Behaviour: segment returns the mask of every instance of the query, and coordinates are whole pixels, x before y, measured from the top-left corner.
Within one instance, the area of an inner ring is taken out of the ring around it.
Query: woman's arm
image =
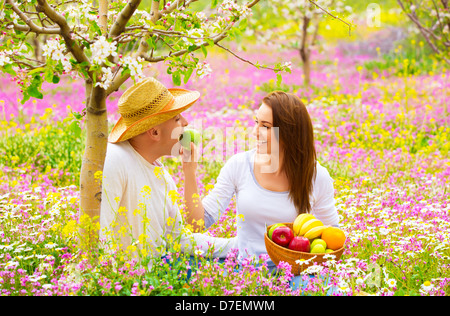
[[[183,148],[182,151],[183,170],[185,177],[184,197],[186,202],[187,223],[192,225],[194,227],[194,231],[202,231],[204,228],[204,209],[198,192],[197,175],[197,164],[198,158],[197,149],[193,143],[191,143],[191,150],[189,151]]]
[[[335,192],[333,182],[333,180],[326,169],[320,166],[321,170],[318,172],[315,184],[313,209],[312,211],[314,215],[326,225],[339,226],[339,218],[335,204],[335,200],[334,196]]]
[[[192,149],[195,149],[195,145],[191,145],[191,158],[189,162],[183,159],[183,171],[185,175],[185,197],[189,224],[202,219],[206,225],[208,227],[218,220],[228,207],[236,191],[236,184],[239,173],[239,161],[233,156],[225,164],[222,168],[217,178],[213,189],[209,191],[205,197],[201,199],[198,193],[197,179],[196,174],[197,165],[196,161],[192,155]]]

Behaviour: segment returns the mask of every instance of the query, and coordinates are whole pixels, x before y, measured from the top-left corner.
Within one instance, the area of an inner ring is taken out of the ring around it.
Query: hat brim
[[[175,88],[168,88],[169,92],[174,96],[173,102],[171,106],[159,112],[143,118],[129,126],[126,125],[122,117],[121,116],[113,128],[109,135],[108,140],[111,143],[115,143],[127,140],[144,132],[174,117],[180,113],[186,110],[196,102],[200,96],[200,92]]]

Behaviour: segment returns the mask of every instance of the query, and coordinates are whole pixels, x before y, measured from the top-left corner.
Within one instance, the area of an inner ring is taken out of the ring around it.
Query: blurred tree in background
[[[272,44],[276,47],[280,47],[297,50],[301,59],[302,63],[304,78],[304,84],[309,86],[311,75],[311,51],[321,46],[322,42],[319,32],[321,22],[328,18],[340,20],[341,24],[350,32],[352,25],[344,20],[352,13],[352,7],[345,5],[343,1],[327,0],[319,0],[315,1],[303,0],[293,1],[273,0],[269,2],[264,2],[259,6],[251,20],[250,26],[259,42]]]
[[[403,11],[411,21],[412,21],[427,43],[438,57],[450,65],[450,0],[429,0],[423,1],[401,0],[397,0]]]

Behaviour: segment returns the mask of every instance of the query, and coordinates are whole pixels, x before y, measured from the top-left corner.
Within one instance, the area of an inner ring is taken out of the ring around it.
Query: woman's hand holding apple
[[[182,163],[183,171],[186,177],[187,176],[191,175],[195,176],[198,164],[197,162],[198,160],[198,153],[196,145],[192,142],[190,144],[190,150],[189,150],[184,147],[181,148],[182,159]]]

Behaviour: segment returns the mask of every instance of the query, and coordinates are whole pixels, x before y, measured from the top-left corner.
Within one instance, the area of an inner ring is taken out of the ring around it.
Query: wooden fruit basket
[[[272,261],[277,265],[281,261],[287,262],[291,265],[293,274],[298,275],[304,270],[316,262],[319,263],[327,261],[324,257],[325,253],[311,253],[295,251],[281,246],[272,241],[268,236],[268,232],[272,225],[269,225],[264,235],[265,240],[265,244],[267,252]],[[344,246],[337,250],[328,254],[335,256],[334,260],[339,260],[345,248],[345,243]],[[314,257],[316,257],[307,263],[299,264],[295,262],[302,259],[308,260]],[[282,223],[292,229],[292,223]]]

